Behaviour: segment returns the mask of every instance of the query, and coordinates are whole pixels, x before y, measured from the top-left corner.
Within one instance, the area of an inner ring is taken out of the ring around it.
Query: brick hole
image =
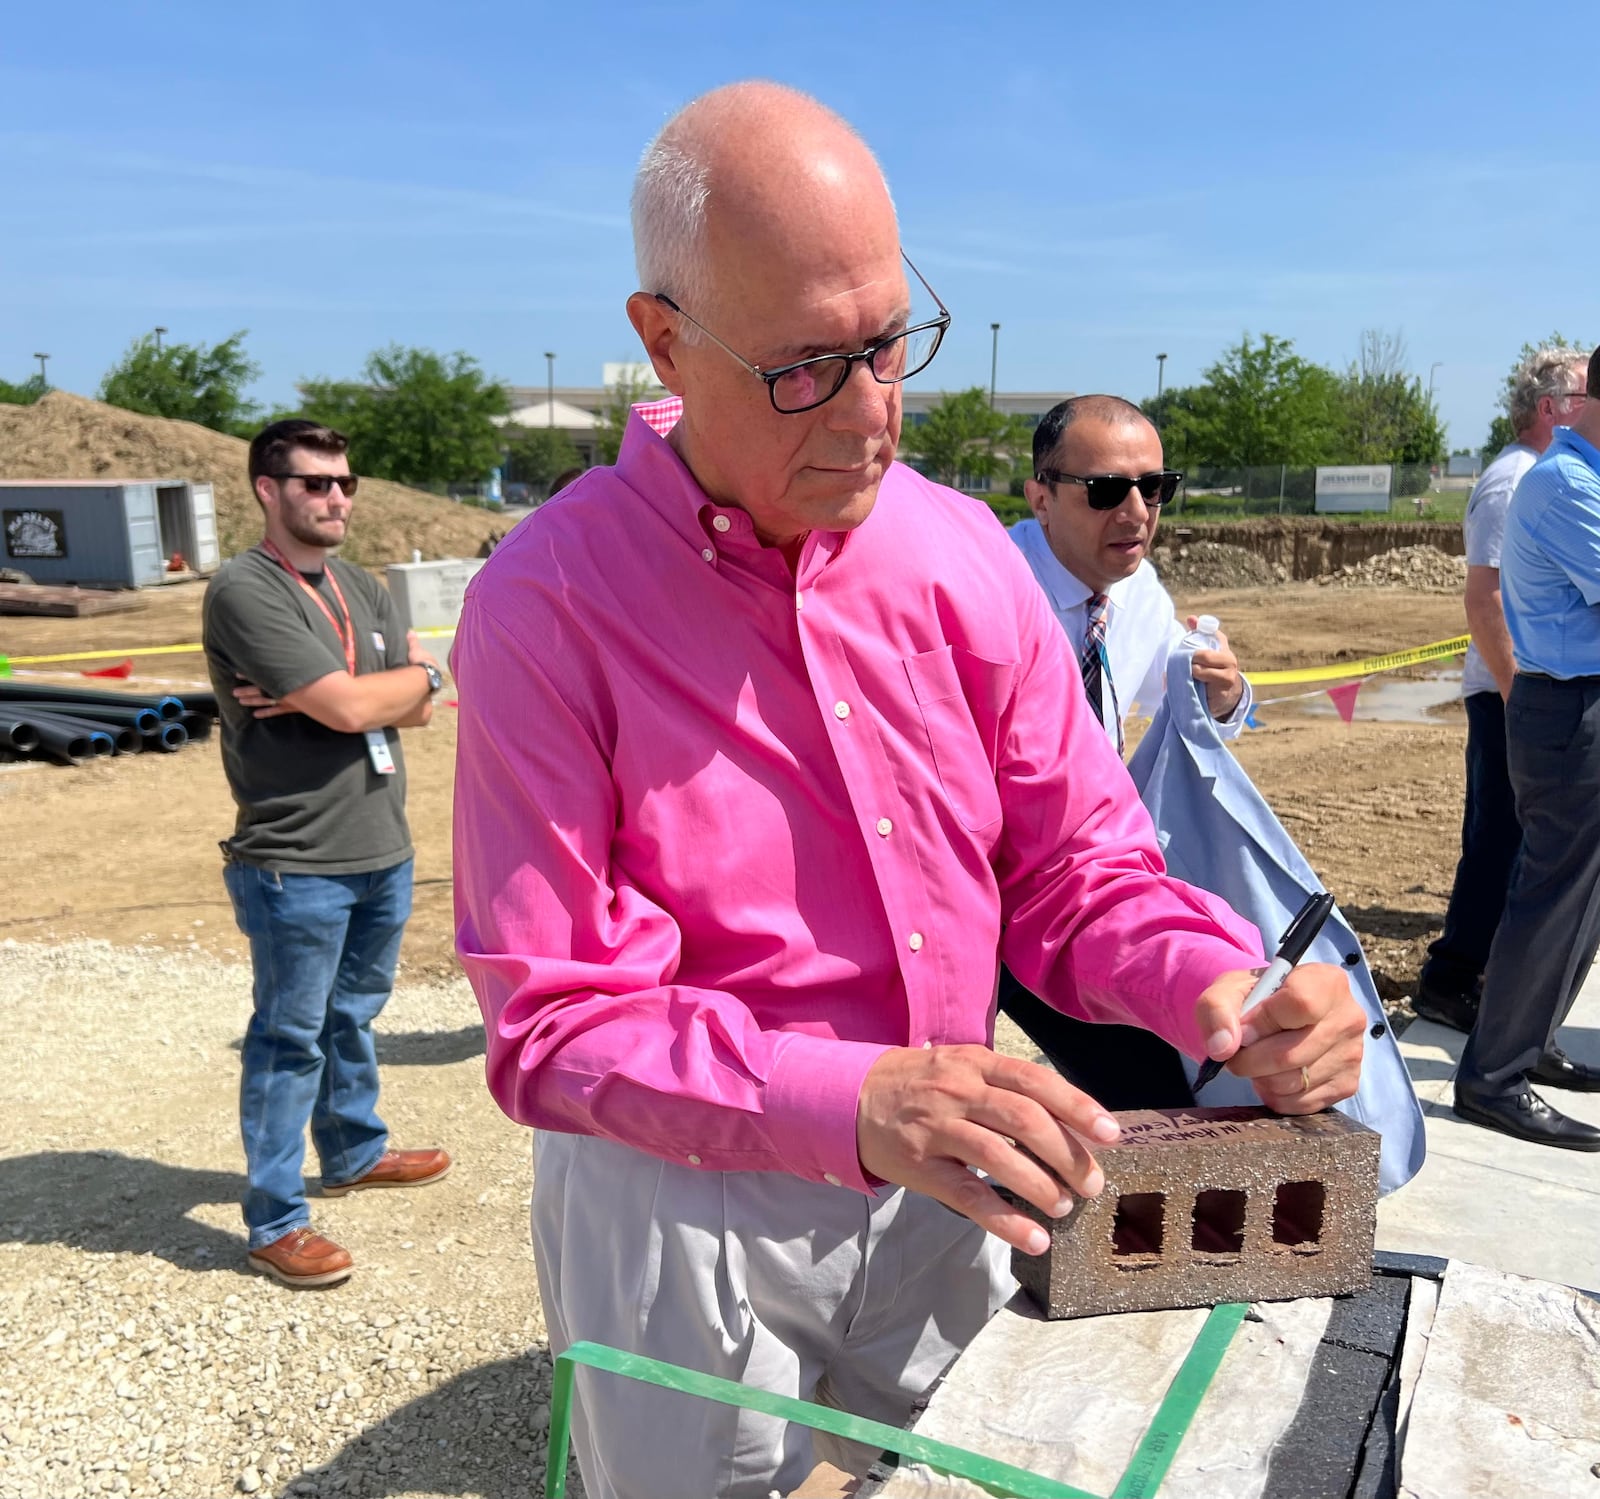
[[[1192,1249],[1204,1253],[1239,1254],[1243,1248],[1247,1193],[1239,1190],[1214,1189],[1200,1192],[1195,1201],[1192,1228]]]
[[[1113,1256],[1160,1255],[1163,1246],[1165,1197],[1160,1193],[1138,1193],[1119,1196],[1113,1223]]]
[[[1273,1242],[1294,1248],[1318,1245],[1322,1236],[1326,1194],[1325,1184],[1315,1181],[1283,1182],[1278,1186],[1274,1202],[1272,1229]]]

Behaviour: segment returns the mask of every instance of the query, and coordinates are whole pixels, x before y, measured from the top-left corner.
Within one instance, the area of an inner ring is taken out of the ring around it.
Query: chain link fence
[[[1200,466],[1187,470],[1184,484],[1169,513],[1198,515],[1310,515],[1315,513],[1315,466],[1258,465],[1243,467]],[[1429,464],[1394,465],[1391,492],[1391,513],[1400,512],[1408,502],[1427,493],[1435,477]]]

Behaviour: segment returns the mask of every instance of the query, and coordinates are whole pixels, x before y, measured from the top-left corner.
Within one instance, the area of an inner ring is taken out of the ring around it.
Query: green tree
[[[479,481],[500,461],[504,438],[493,418],[508,414],[511,405],[505,387],[486,378],[476,361],[460,351],[446,358],[430,350],[391,345],[368,356],[360,381],[302,381],[302,415],[334,427],[349,436],[352,466],[361,473],[422,487],[443,488],[450,483]]]
[[[614,464],[619,454],[624,432],[632,406],[657,394],[661,389],[649,364],[622,365],[616,380],[606,387],[607,397],[596,432],[596,444],[599,461],[603,464]]]
[[[1340,449],[1337,460],[1350,463],[1431,465],[1444,459],[1445,432],[1431,396],[1425,395],[1419,378],[1406,372],[1407,352],[1402,336],[1368,329],[1362,335],[1360,355],[1344,377],[1340,406]]]
[[[1339,377],[1294,353],[1293,341],[1264,333],[1258,344],[1247,334],[1206,371],[1203,384],[1164,392],[1158,423],[1173,461],[1194,466],[1304,465],[1333,461],[1338,446]],[[1147,415],[1156,403],[1146,402]]]
[[[256,407],[244,397],[243,390],[259,373],[259,367],[243,351],[244,329],[214,345],[173,343],[158,349],[153,335],[140,336],[103,379],[98,397],[108,404],[149,415],[189,421],[220,431],[247,436]]]
[[[581,457],[567,433],[559,429],[507,427],[501,430],[507,447],[505,470],[505,478],[510,481],[525,483],[536,489],[547,491],[552,481],[567,470],[581,466]]]
[[[35,374],[17,384],[0,378],[0,404],[30,405],[36,402],[51,389],[42,376]]]
[[[899,449],[936,481],[955,487],[964,480],[979,482],[1010,472],[1019,455],[1028,452],[1032,437],[1022,419],[990,409],[987,391],[979,386],[953,394],[945,393],[921,423],[903,425]]]

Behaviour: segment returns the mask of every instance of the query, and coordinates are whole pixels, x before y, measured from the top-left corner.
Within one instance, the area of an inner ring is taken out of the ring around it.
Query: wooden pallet
[[[70,586],[0,584],[0,615],[28,615],[72,618],[108,613],[135,608],[140,601],[134,592],[86,589]]]

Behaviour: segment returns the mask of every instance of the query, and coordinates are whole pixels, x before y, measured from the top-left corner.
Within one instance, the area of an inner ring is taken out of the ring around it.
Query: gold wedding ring
[[[1304,1065],[1301,1068],[1302,1084],[1303,1091],[1309,1091],[1311,1086],[1308,1067]]]

